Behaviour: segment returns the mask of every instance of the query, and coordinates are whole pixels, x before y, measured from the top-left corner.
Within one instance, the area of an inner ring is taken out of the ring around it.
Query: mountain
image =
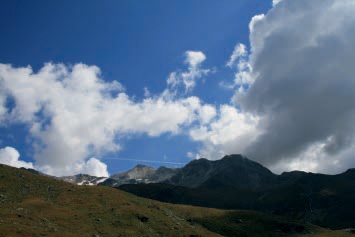
[[[77,174],[79,175],[70,176],[66,176],[58,177],[58,179],[74,184],[81,185],[97,185],[107,180],[109,178],[105,177],[98,177],[85,174]]]
[[[179,169],[169,168],[162,166],[158,168],[154,168],[149,166],[139,164],[133,168],[125,172],[115,174],[110,177],[99,177],[86,174],[80,174],[69,176],[64,176],[58,177],[45,174],[33,169],[21,168],[22,169],[32,173],[54,178],[70,183],[80,185],[98,185],[103,186],[116,187],[125,184],[153,183],[162,182],[170,178],[175,175]]]
[[[166,183],[193,188],[199,187],[218,186],[218,185],[231,186],[238,189],[253,189],[251,190],[259,189],[274,182],[277,176],[263,166],[240,155],[231,155],[215,161],[210,161],[206,159],[200,159],[192,161],[178,171],[176,175],[165,181]]]
[[[131,194],[112,188],[97,186],[79,186],[48,177],[0,164],[0,237],[5,236],[95,236],[106,237],[117,236],[184,236],[191,237],[204,236],[208,237],[221,236],[268,236],[272,237],[291,236],[338,236],[348,237],[354,236],[345,230],[333,231],[289,219],[252,211],[227,211],[208,208],[168,204],[137,197]]]
[[[355,169],[351,169],[342,174],[332,175],[315,174],[298,171],[286,172],[279,175],[274,174],[269,170],[256,162],[252,161],[241,155],[228,155],[219,160],[212,161],[205,159],[194,160],[182,168],[174,169],[164,167],[154,168],[147,166],[139,165],[128,171],[114,175],[109,178],[97,177],[82,174],[73,176],[61,177],[60,179],[77,184],[106,186],[115,187],[139,196],[165,202],[226,209],[238,209],[255,210],[284,216],[334,229],[344,228],[355,225],[355,215],[352,210],[355,209]],[[39,173],[34,170],[28,170],[33,173]]]
[[[70,183],[80,185],[98,185],[103,182],[110,178],[104,177],[99,177],[93,176],[86,174],[79,174],[71,176],[63,176],[59,177],[48,175],[44,173],[38,171],[34,169],[21,167],[20,169],[25,170],[34,174],[38,174],[40,175],[49,177],[60,180]]]
[[[21,167],[20,169],[25,170],[34,174],[38,174],[44,176],[50,177],[55,179],[62,180],[69,183],[80,185],[98,185],[103,182],[110,178],[103,177],[99,177],[93,176],[86,174],[79,174],[71,176],[64,176],[58,177],[46,174],[36,170],[34,169]]]
[[[211,161],[204,159],[194,160],[178,171],[176,175],[163,182],[154,184],[125,185],[118,187],[122,190],[141,196],[165,202],[228,209],[245,209],[262,211],[268,213],[272,213],[297,219],[330,228],[339,229],[355,225],[355,178],[355,169],[351,169],[341,174],[333,175],[316,174],[297,171],[287,172],[280,175],[274,174],[263,166],[240,155],[231,155],[215,161]]]
[[[107,186],[116,187],[125,184],[151,183],[156,183],[161,182],[170,178],[177,173],[178,169],[169,168],[165,167],[154,168],[149,166],[141,165],[137,165],[137,166],[125,172],[116,174],[111,176],[109,179],[99,184],[103,186]]]
[[[189,187],[193,188],[203,186],[219,183],[226,185],[232,185],[240,188],[251,187],[255,189],[263,186],[268,183],[272,182],[277,176],[264,167],[259,164],[248,159],[240,155],[230,155],[220,160],[212,161],[205,159],[200,159],[192,161],[182,168],[176,168],[176,169],[164,167],[155,168],[143,165],[138,165],[131,170],[113,175],[108,179],[101,183],[99,185],[115,187],[126,184],[155,183],[165,183]]]

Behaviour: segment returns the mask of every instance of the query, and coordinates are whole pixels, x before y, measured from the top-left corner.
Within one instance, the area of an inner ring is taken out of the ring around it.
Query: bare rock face
[[[177,173],[178,169],[164,167],[154,168],[149,166],[143,165],[137,165],[137,166],[125,172],[120,173],[113,175],[110,177],[98,177],[85,174],[79,174],[71,176],[53,177],[70,183],[81,185],[95,185],[115,187],[125,184],[153,183],[161,182],[170,178]]]
[[[149,183],[158,183],[170,178],[175,175],[178,169],[169,168],[165,167],[154,168],[149,166],[141,165],[137,165],[137,166],[125,172],[117,174],[111,176],[110,179],[102,183],[101,185],[110,186],[116,187],[125,184]]]
[[[97,185],[104,181],[108,179],[107,177],[100,177],[92,176],[85,174],[80,174],[72,176],[67,176],[59,177],[58,179],[71,183],[81,185]]]
[[[133,179],[138,180],[142,180],[147,179],[155,173],[155,169],[149,166],[142,165],[138,165],[132,169],[122,173],[116,174],[111,176],[112,179],[121,180],[129,180]]]

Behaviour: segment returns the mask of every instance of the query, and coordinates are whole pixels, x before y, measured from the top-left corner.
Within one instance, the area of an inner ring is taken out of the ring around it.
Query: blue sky
[[[319,105],[328,90],[321,91],[317,97],[305,93],[305,88],[296,85],[317,86],[322,73],[301,63],[303,55],[314,52],[313,65],[336,65],[336,60],[322,61],[324,51],[322,47],[337,46],[337,41],[317,41],[317,47],[311,49],[305,42],[317,36],[342,39],[341,34],[321,17],[320,13],[330,11],[333,0],[322,3],[317,0],[307,2],[246,0],[194,1],[72,1],[12,1],[0,2],[0,63],[4,65],[0,75],[0,86],[3,97],[0,101],[7,112],[0,113],[0,159],[30,162],[33,167],[52,174],[61,175],[77,172],[86,172],[99,175],[124,171],[140,163],[158,167],[162,165],[179,167],[193,159],[201,156],[216,160],[229,153],[242,153],[278,172],[291,169],[300,169],[312,171],[338,172],[352,165],[350,151],[339,147],[343,146],[352,147],[353,140],[348,128],[338,128],[330,121],[311,132],[298,135],[297,131],[306,131],[309,124],[318,124],[316,116],[297,118],[300,111],[298,103],[304,104],[303,97]],[[63,82],[65,77],[80,81],[79,77],[93,78],[94,89],[90,87],[84,92]],[[315,19],[331,28],[327,34],[322,35],[322,24],[304,27],[303,22]],[[345,9],[352,9],[353,4],[347,0],[332,12],[335,16]],[[80,120],[92,115],[90,111],[94,111],[93,120],[83,120],[83,129],[79,123],[63,122],[64,118]],[[337,110],[332,107],[320,108],[317,114],[326,114]],[[19,80],[31,74],[41,84]],[[348,83],[352,86],[351,79],[339,85],[329,79],[329,86],[342,87]],[[284,134],[274,130],[279,127],[295,136],[285,139]],[[341,103],[346,96],[340,90],[333,96]],[[353,104],[344,109],[344,118],[338,122],[347,120]],[[90,98],[89,106],[79,113],[81,103],[86,104],[85,97]],[[292,83],[300,78],[310,78],[311,82]],[[295,80],[278,80],[296,75],[295,70],[300,73]],[[336,159],[329,160],[332,147],[336,150]],[[299,93],[292,97],[293,92],[287,89],[291,84]],[[121,113],[126,113],[128,121],[120,123]],[[300,58],[285,56],[284,52],[295,53]],[[52,89],[59,81],[64,88],[56,90]],[[27,75],[22,69],[29,67],[32,71]],[[341,24],[343,19],[335,18],[333,22]],[[308,50],[290,52],[297,47]],[[340,52],[333,57],[344,60]],[[333,67],[333,71],[345,71],[340,67]],[[302,108],[301,113],[306,115],[309,108]],[[295,122],[291,123],[285,114],[292,117]],[[331,170],[335,163],[339,166],[335,171]],[[55,78],[50,84],[48,74]],[[140,116],[141,120],[135,123],[135,116]],[[47,71],[48,75],[40,74],[41,70]],[[35,95],[47,91],[49,95]],[[348,17],[350,26],[354,18]],[[17,74],[11,78],[9,71]],[[111,121],[110,114],[118,120]],[[121,101],[114,100],[120,94]],[[180,117],[173,115],[171,111],[175,111]],[[91,102],[99,97],[100,102]],[[351,77],[350,71],[344,78]],[[79,98],[76,93],[84,93]],[[296,19],[301,13],[303,18]]]
[[[118,80],[126,89],[127,94],[142,100],[145,86],[153,93],[164,91],[166,79],[171,72],[183,67],[183,53],[188,50],[203,51],[208,57],[205,67],[220,67],[222,71],[208,77],[205,82],[193,92],[207,102],[215,104],[229,102],[232,92],[220,89],[218,85],[220,75],[228,80],[232,80],[233,72],[223,67],[238,41],[248,42],[248,23],[253,15],[265,11],[271,7],[271,3],[266,1],[228,1],[105,1],[101,3],[94,1],[69,1],[51,2],[35,1],[31,2],[21,1],[1,1],[1,22],[0,57],[2,63],[9,63],[15,66],[31,66],[35,72],[46,62],[70,64],[83,63],[100,67],[104,80]],[[156,138],[138,135],[131,139],[123,139],[124,150],[118,154],[110,154],[110,157],[153,160],[166,160],[182,163],[189,162],[186,153],[199,145],[185,136],[173,136],[166,134]],[[21,151],[22,157],[26,160],[31,158],[31,150],[23,139],[26,135],[21,128],[12,128],[2,133],[15,135],[14,142],[2,137],[2,146],[12,146]],[[135,165],[137,162],[107,160],[110,174],[124,170]],[[154,166],[165,165],[162,163],[149,163]]]

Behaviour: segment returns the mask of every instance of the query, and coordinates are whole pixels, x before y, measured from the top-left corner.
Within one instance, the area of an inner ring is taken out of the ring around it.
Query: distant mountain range
[[[33,169],[25,168],[20,169],[25,170],[35,174],[39,174],[45,176],[65,181],[69,183],[80,185],[96,185],[113,187],[117,187],[121,185],[128,184],[154,183],[162,182],[168,179],[177,174],[179,169],[163,167],[155,168],[148,166],[139,164],[135,167],[125,172],[115,174],[110,177],[99,177],[86,174],[80,174],[69,176],[64,176],[58,177],[45,174]]]
[[[98,185],[103,182],[110,178],[104,177],[99,177],[93,176],[86,174],[79,174],[71,176],[63,176],[59,177],[48,175],[33,169],[27,168],[21,168],[19,169],[25,170],[34,174],[38,174],[44,176],[50,177],[55,179],[62,180],[69,183],[73,184],[82,185]]]
[[[155,168],[140,164],[125,172],[115,174],[108,178],[92,176],[85,174],[81,174],[70,176],[57,177],[57,178],[74,184],[83,185],[98,185],[116,187],[127,184],[137,184],[160,183],[164,183],[194,188],[206,185],[213,179],[214,180],[221,178],[221,174],[225,177],[230,177],[230,180],[223,180],[223,184],[231,183],[238,186],[244,186],[249,189],[249,188],[256,189],[260,186],[264,186],[267,182],[272,182],[276,175],[263,166],[244,157],[239,155],[233,155],[231,156],[227,156],[220,160],[212,161],[203,158],[192,161],[182,168],[171,168],[163,167]],[[32,170],[31,172],[37,172],[39,171]],[[241,159],[236,159],[237,156]]]
[[[241,210],[230,211],[207,208],[168,204],[138,197],[116,189],[97,186],[76,185],[61,181],[52,177],[43,175],[33,170],[27,170],[19,169],[0,164],[0,236],[51,236],[55,237],[70,236],[138,236],[142,237],[155,236],[217,237],[228,236],[263,236],[274,237],[297,236],[331,236],[352,237],[354,229],[338,230],[334,231],[306,223],[278,216],[253,211]],[[93,183],[91,177],[79,176]]]
[[[143,165],[138,165],[132,169],[125,172],[113,175],[109,178],[96,177],[82,174],[74,176],[60,177],[59,179],[82,185],[97,185],[114,187],[140,196],[165,202],[226,209],[241,209],[256,210],[284,216],[330,228],[338,229],[351,226],[355,228],[355,178],[355,169],[350,169],[342,174],[334,175],[317,174],[298,171],[287,172],[277,175],[258,163],[250,160],[241,155],[228,155],[219,160],[212,161],[205,159],[193,160],[182,168],[176,169],[163,167],[155,168]]]
[[[286,172],[279,175],[274,174],[263,166],[240,155],[231,155],[215,161],[211,161],[204,159],[194,160],[182,168],[177,170],[175,175],[161,183],[149,184],[123,185],[118,188],[136,195],[165,202],[228,209],[243,209],[256,210],[286,216],[313,223],[322,226],[333,228],[344,228],[348,226],[355,226],[355,169],[350,169],[342,174],[334,175],[317,174],[298,171]]]

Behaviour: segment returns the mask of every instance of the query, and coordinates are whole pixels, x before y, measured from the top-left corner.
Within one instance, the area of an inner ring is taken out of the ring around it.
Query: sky
[[[355,77],[355,13],[355,2],[351,0],[275,0],[271,1],[249,0],[198,0],[140,1],[136,0],[102,1],[87,0],[67,1],[36,1],[2,0],[0,7],[0,162],[17,167],[34,168],[45,173],[59,176],[83,173],[99,176],[108,176],[131,168],[138,164],[154,166],[181,167],[192,160],[202,158],[217,160],[228,154],[241,154],[262,164],[276,173],[295,170],[333,174],[355,167]]]

